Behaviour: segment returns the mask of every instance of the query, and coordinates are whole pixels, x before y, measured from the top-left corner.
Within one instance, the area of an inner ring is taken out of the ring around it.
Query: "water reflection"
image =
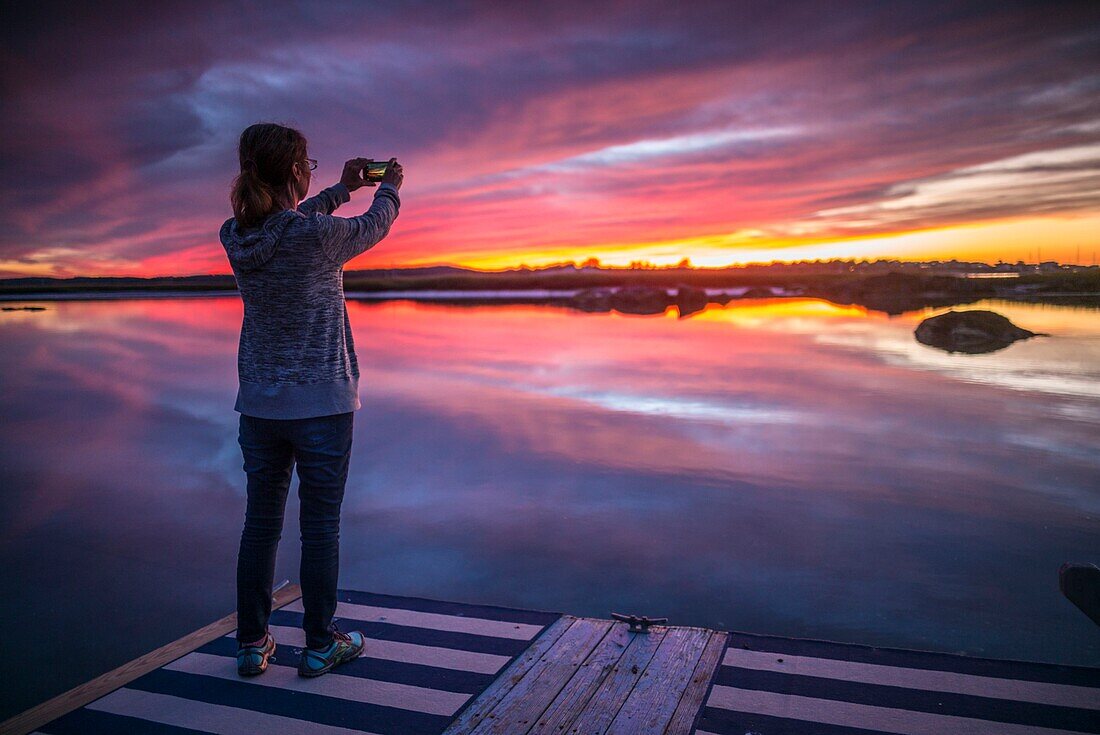
[[[1100,559],[1096,515],[1100,510],[1100,324],[1092,311],[990,302],[963,308],[992,308],[1026,329],[1052,333],[989,355],[948,355],[916,343],[911,329],[933,310],[893,318],[811,299],[764,299],[713,306],[687,319],[579,313],[553,306],[456,307],[414,302],[348,303],[363,375],[342,537],[343,587],[605,616],[613,609],[670,617],[674,623],[1026,659],[1099,664],[1100,648],[1090,622],[1057,593],[1059,563]],[[3,313],[0,414],[0,547],[5,559],[0,619],[10,630],[47,628],[76,653],[70,673],[43,672],[4,697],[8,714],[188,632],[232,609],[236,546],[243,514],[244,485],[233,410],[241,302],[221,297],[205,299],[50,303],[47,311]],[[290,500],[278,577],[297,578],[297,500]],[[17,635],[3,637],[3,655],[24,656],[39,641]]]

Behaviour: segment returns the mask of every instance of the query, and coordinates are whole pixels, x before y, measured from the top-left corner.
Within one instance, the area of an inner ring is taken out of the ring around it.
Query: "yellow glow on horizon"
[[[626,241],[495,250],[450,250],[400,257],[390,261],[372,258],[352,265],[349,270],[450,265],[488,271],[509,270],[525,265],[535,268],[569,261],[579,264],[595,256],[603,266],[626,268],[634,261],[645,261],[657,266],[674,266],[687,257],[693,267],[724,267],[751,263],[792,262],[801,260],[868,259],[888,258],[913,261],[943,260],[1029,262],[1053,260],[1066,264],[1096,265],[1100,249],[1100,211],[1072,215],[1046,215],[974,223],[896,233],[824,239],[770,237],[764,230],[749,230],[665,241]],[[137,262],[107,259],[73,248],[46,248],[24,259],[0,259],[2,278],[36,277],[111,276],[149,277],[232,273],[217,245],[198,245],[186,250]],[[71,258],[74,262],[66,266],[60,264]]]
[[[628,266],[633,260],[647,261],[658,266],[676,265],[686,256],[695,267],[720,267],[750,263],[785,262],[808,260],[895,258],[913,260],[973,260],[987,262],[1056,260],[1063,263],[1076,263],[1093,264],[1100,244],[1100,214],[1089,213],[1080,215],[1033,217],[977,223],[883,235],[858,236],[833,240],[763,239],[758,232],[750,231],[661,242],[612,243],[544,248],[524,254],[504,252],[478,252],[452,253],[446,262],[450,264],[485,270],[515,269],[522,264],[535,267],[568,261],[581,262],[595,256],[605,266]],[[402,263],[406,266],[441,264],[439,258],[413,258]]]

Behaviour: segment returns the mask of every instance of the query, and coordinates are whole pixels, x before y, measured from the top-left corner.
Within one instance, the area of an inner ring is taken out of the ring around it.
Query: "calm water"
[[[666,616],[678,624],[1031,660],[1100,665],[1100,639],[1093,624],[1058,593],[1056,572],[1063,560],[1100,562],[1100,312],[994,301],[962,308],[994,308],[1026,328],[1053,333],[985,356],[948,355],[916,343],[911,330],[928,311],[891,318],[807,298],[735,301],[686,319],[581,313],[540,306],[457,307],[407,301],[348,303],[363,374],[342,529],[341,587],[607,617],[612,610]],[[44,303],[46,312],[0,312],[0,524],[3,711],[5,717],[221,617],[234,608],[235,559],[244,507],[244,479],[236,436],[236,350],[242,311],[237,297]],[[276,579],[298,577],[297,501],[292,491]],[[31,651],[47,657],[36,671]]]

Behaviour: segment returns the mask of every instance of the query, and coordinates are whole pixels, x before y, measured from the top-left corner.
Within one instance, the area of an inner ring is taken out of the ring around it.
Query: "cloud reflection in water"
[[[920,314],[891,318],[811,299],[734,301],[686,319],[578,313],[537,305],[460,307],[404,302],[348,303],[363,372],[342,532],[342,587],[606,616],[612,609],[670,616],[675,623],[1039,660],[1100,664],[1100,649],[1086,619],[1058,595],[1054,576],[1061,561],[1099,559],[1100,475],[1100,329],[1092,312],[1024,305],[996,306],[1021,326],[1053,333],[984,357],[946,355],[917,344],[911,334]],[[82,646],[83,679],[195,628],[233,608],[233,571],[245,493],[233,406],[240,303],[235,297],[202,299],[51,303],[45,313],[4,313],[0,447],[0,549],[9,560],[1,581],[19,593],[0,604],[8,628],[38,621],[62,632],[78,617],[103,623],[93,636],[61,633],[59,644]],[[278,576],[297,578],[297,500],[291,497]],[[24,706],[66,684],[53,680],[27,683]],[[4,653],[19,655],[21,643],[8,636]]]

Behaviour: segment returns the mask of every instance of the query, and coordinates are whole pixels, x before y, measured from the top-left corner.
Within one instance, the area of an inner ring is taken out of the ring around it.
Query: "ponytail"
[[[307,150],[307,141],[300,132],[291,128],[271,123],[258,123],[248,127],[241,134],[238,150],[242,172],[233,180],[230,195],[230,200],[234,216],[241,227],[255,227],[262,223],[264,219],[275,211],[277,194],[288,186],[292,177],[292,164],[305,158]]]

